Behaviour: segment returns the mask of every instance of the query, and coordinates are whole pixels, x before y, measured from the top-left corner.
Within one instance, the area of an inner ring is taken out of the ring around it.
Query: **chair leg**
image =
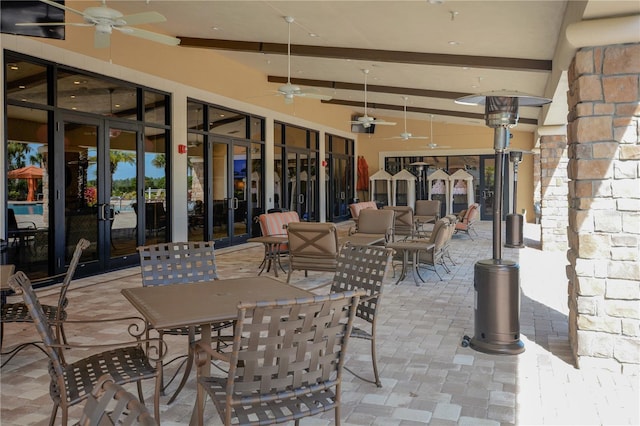
[[[290,265],[287,278],[287,283],[291,282],[290,281],[291,276],[293,271],[293,269]]]
[[[161,425],[160,418],[160,402],[161,384],[162,386],[160,373],[159,371],[157,378],[156,376],[156,381],[154,393],[154,414],[155,418],[159,425],[160,423]]]
[[[59,405],[54,402],[51,415],[50,418],[49,426],[54,426],[57,413]]]
[[[371,339],[371,353],[374,376],[375,383],[377,387],[381,388],[382,386],[379,376],[377,364],[377,356],[376,352],[375,339]]]

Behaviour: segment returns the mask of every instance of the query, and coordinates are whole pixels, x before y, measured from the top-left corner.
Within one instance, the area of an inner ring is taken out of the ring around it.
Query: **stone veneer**
[[[637,375],[640,370],[640,157],[639,131],[640,111],[639,81],[640,77],[640,43],[599,47],[589,47],[578,50],[569,69],[568,163],[569,191],[568,261],[569,335],[573,353],[578,367],[602,367]]]
[[[567,251],[567,226],[568,222],[567,211],[568,204],[567,167],[568,162],[566,136],[562,135],[540,136],[540,179],[541,201],[541,241],[542,249],[548,251]]]

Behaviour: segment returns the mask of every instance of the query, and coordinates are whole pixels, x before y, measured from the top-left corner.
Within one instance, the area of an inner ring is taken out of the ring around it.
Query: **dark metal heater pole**
[[[510,151],[509,154],[510,160],[513,164],[514,170],[513,208],[513,213],[506,216],[506,232],[505,247],[516,248],[524,248],[523,227],[524,219],[523,215],[517,213],[517,196],[518,174],[518,166],[522,159],[523,151]]]

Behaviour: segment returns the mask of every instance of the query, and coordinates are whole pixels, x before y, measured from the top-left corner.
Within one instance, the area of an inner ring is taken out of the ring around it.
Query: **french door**
[[[77,241],[81,238],[88,239],[92,245],[82,253],[81,262],[82,272],[91,273],[137,264],[136,246],[145,243],[145,223],[150,219],[137,214],[147,210],[136,206],[146,204],[137,176],[144,172],[138,158],[142,129],[140,125],[111,118],[98,118],[64,113],[58,127],[56,147],[63,147],[54,153],[55,170],[61,170],[54,177],[55,250],[58,265],[69,263]],[[127,183],[128,190],[114,194],[114,180]],[[166,232],[166,224],[158,226],[158,232]]]
[[[249,214],[252,210],[251,196],[251,173],[250,144],[247,142],[218,137],[214,137],[212,145],[210,163],[213,175],[210,183],[213,212],[212,217],[213,238],[216,242],[216,247],[229,246],[244,242],[251,234]]]
[[[353,178],[351,161],[349,157],[345,156],[340,156],[333,154],[329,161],[330,166],[329,171],[327,194],[327,207],[328,219],[332,221],[347,220],[350,215],[348,205],[353,195]]]
[[[310,151],[287,148],[287,163],[285,179],[286,179],[286,199],[283,205],[286,209],[297,212],[301,220],[306,221],[317,221],[317,200],[316,157],[312,155]]]

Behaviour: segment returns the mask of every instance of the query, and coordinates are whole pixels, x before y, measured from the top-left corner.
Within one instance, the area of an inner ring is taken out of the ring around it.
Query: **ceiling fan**
[[[430,138],[431,142],[427,144],[427,147],[431,149],[442,148],[450,148],[450,146],[441,146],[433,142],[433,115],[430,115]]]
[[[295,96],[324,100],[331,100],[331,96],[324,95],[314,92],[306,91],[298,86],[291,83],[291,25],[294,21],[294,18],[290,16],[285,16],[284,18],[288,25],[288,33],[287,56],[288,65],[287,78],[287,83],[278,88],[278,93],[284,96],[285,104],[292,104]]]
[[[124,34],[133,36],[168,45],[178,45],[181,39],[129,26],[134,25],[163,22],[167,19],[161,14],[157,12],[144,12],[125,16],[120,12],[106,6],[106,0],[102,0],[102,5],[95,7],[89,7],[82,11],[77,10],[50,0],[39,0],[42,2],[53,7],[74,13],[83,17],[84,23],[67,22],[49,23],[17,23],[16,26],[58,26],[63,25],[74,26],[95,27],[94,40],[94,47],[99,48],[105,48],[110,46],[110,36],[113,30],[121,31]]]
[[[361,125],[365,128],[368,128],[372,125],[396,125],[396,122],[389,122],[371,117],[367,115],[367,76],[370,70],[366,69],[361,70],[363,71],[365,77],[364,82],[364,115],[360,117],[353,121],[351,121],[351,124],[357,124]]]
[[[404,132],[397,136],[390,138],[391,139],[400,139],[404,141],[411,139],[429,139],[429,137],[425,136],[413,136],[411,132],[410,134],[407,130],[407,123],[406,125],[407,117],[407,105],[408,97],[404,96],[403,95],[404,105]]]

